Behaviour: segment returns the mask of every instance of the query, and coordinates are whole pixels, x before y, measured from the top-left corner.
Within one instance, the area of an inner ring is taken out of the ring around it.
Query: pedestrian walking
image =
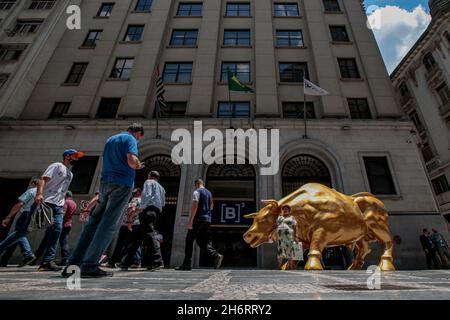
[[[213,198],[211,192],[204,187],[204,183],[202,179],[197,179],[195,182],[195,186],[196,190],[194,190],[191,210],[189,220],[187,227],[188,231],[186,236],[185,247],[185,255],[184,260],[181,266],[175,268],[175,270],[191,270],[191,264],[194,239],[196,241],[200,248],[204,249],[209,256],[214,258],[214,268],[216,269],[220,268],[223,258],[223,256],[214,249],[209,238],[209,229],[211,221],[211,212],[213,209]]]
[[[449,247],[445,239],[442,234],[437,231],[437,229],[433,228],[432,229],[431,239],[436,247],[436,251],[439,256],[442,263],[442,266],[448,268],[450,267],[450,258]]]
[[[39,204],[44,203],[52,209],[54,221],[52,225],[47,228],[48,237],[48,241],[46,249],[43,255],[43,259],[38,271],[58,271],[62,269],[54,262],[56,255],[56,249],[63,227],[64,209],[66,194],[74,176],[70,169],[75,163],[79,159],[84,156],[84,153],[73,149],[68,149],[63,152],[63,162],[57,162],[50,165],[43,174],[39,180],[35,202],[31,209],[31,213],[35,210]]]
[[[423,233],[419,238],[425,254],[426,258],[427,267],[428,269],[432,269],[431,261],[432,262],[433,261],[434,266],[435,270],[439,268],[439,264],[437,260],[436,253],[436,247],[431,239],[430,234],[426,228],[423,228]]]
[[[66,271],[70,265],[75,265],[81,267],[81,277],[100,277],[113,276],[112,272],[101,270],[99,261],[102,255],[105,251],[119,229],[122,213],[130,198],[135,178],[135,170],[143,169],[143,164],[139,160],[137,142],[144,136],[144,130],[141,124],[132,124],[126,132],[122,132],[111,137],[106,142],[103,154],[103,164],[100,187],[100,195],[97,206],[90,216],[89,221],[83,230],[76,247],[73,253],[69,259],[66,267],[61,274],[66,277],[71,275]]]
[[[32,263],[36,260],[36,258],[33,252],[27,237],[28,228],[31,218],[31,208],[34,202],[37,190],[38,179],[31,179],[30,188],[19,197],[17,202],[2,222],[2,226],[6,227],[14,217],[16,214],[21,213],[15,225],[15,230],[6,237],[0,244],[0,255],[2,255],[1,264],[2,267],[6,267],[10,258],[16,249],[17,244],[19,245],[23,256],[23,260],[17,267],[22,267]]]
[[[64,210],[63,227],[59,239],[59,243],[61,251],[61,261],[57,265],[61,266],[65,266],[69,255],[69,238],[70,232],[72,228],[72,224],[73,216],[77,209],[77,205],[73,199],[73,195],[71,191],[67,191],[65,199]],[[47,248],[50,234],[50,229],[47,229],[43,238],[38,248],[35,253],[36,259],[37,260],[41,258]]]
[[[119,266],[122,269],[128,269],[132,262],[137,249],[142,245],[142,265],[151,271],[155,271],[164,267],[161,251],[160,243],[155,226],[165,204],[165,191],[158,181],[161,175],[156,171],[151,171],[143,187],[139,212],[139,219],[140,223],[139,230],[135,235],[134,239],[127,249],[127,252]]]
[[[120,263],[122,259],[126,254],[126,250],[132,242],[132,241],[139,231],[139,224],[140,226],[139,217],[139,209],[141,201],[141,188],[135,188],[132,193],[132,198],[123,214],[122,225],[120,228],[117,240],[114,251],[106,266],[108,267],[115,268],[116,263]],[[141,256],[141,251],[139,247],[134,254],[133,259],[132,268],[140,266]]]

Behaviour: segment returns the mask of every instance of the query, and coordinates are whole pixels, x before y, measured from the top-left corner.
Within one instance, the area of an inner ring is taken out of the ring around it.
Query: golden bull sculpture
[[[365,257],[371,252],[369,242],[378,241],[384,249],[378,266],[381,271],[394,271],[392,251],[393,247],[392,237],[388,228],[388,213],[382,201],[371,194],[364,192],[349,196],[323,185],[316,183],[310,183],[303,186],[279,201],[273,200],[262,200],[266,206],[256,212],[245,217],[254,219],[253,224],[243,236],[245,241],[252,247],[256,247],[266,242],[271,238],[276,240],[276,224],[277,218],[281,213],[281,206],[290,205],[292,216],[297,220],[297,233],[305,249],[309,248],[308,258],[304,270],[323,270],[320,260],[323,250],[327,247],[344,245],[352,251],[356,250],[356,254],[349,269],[362,269]]]

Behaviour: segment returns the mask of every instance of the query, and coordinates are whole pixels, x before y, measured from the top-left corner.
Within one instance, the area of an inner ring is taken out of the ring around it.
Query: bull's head
[[[264,203],[266,206],[259,210],[259,212],[244,216],[247,218],[253,218],[254,220],[252,225],[247,232],[243,236],[245,241],[253,248],[258,246],[268,241],[271,235],[276,229],[276,223],[277,219],[281,212],[281,208],[276,200],[263,200],[262,203]]]

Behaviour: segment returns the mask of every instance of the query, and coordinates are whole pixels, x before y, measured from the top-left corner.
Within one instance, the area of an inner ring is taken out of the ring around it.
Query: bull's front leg
[[[322,251],[326,246],[326,232],[323,228],[319,228],[314,231],[312,235],[310,243],[310,247],[308,255],[308,259],[305,265],[304,270],[323,270],[321,262]]]

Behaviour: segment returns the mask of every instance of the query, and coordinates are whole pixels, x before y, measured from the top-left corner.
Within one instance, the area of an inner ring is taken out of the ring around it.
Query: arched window
[[[314,182],[323,184],[331,187],[331,176],[328,167],[319,159],[313,156],[302,154],[294,157],[287,161],[283,168],[282,173],[283,196],[290,194],[305,184]]]
[[[427,70],[429,71],[435,66],[436,62],[431,52],[430,52],[426,54],[423,59],[423,63]]]

